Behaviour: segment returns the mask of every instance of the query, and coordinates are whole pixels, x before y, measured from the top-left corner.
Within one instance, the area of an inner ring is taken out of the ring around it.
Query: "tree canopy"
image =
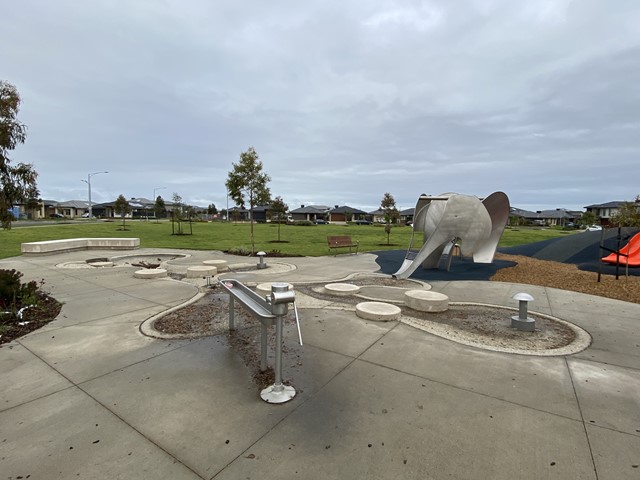
[[[31,164],[19,163],[13,167],[7,153],[14,150],[17,145],[25,142],[26,136],[26,126],[18,121],[17,117],[21,100],[17,89],[6,81],[0,81],[0,221],[3,228],[9,229],[14,216],[8,211],[15,203],[24,203],[31,199],[37,198],[39,194],[36,183],[37,173]]]
[[[391,194],[387,192],[386,194],[385,192],[381,201],[380,208],[384,213],[385,227],[385,231],[387,234],[387,244],[391,243],[390,242],[390,236],[392,225],[392,223],[396,223],[399,217],[399,213],[397,209],[395,199]]]
[[[263,172],[263,164],[259,159],[258,155],[252,146],[247,151],[240,154],[240,161],[237,163],[232,163],[233,169],[229,172],[226,184],[229,194],[237,206],[244,208],[247,202],[249,203],[250,217],[250,233],[252,250],[252,254],[255,254],[254,226],[254,207],[258,205],[266,205],[270,203],[270,190],[267,185],[271,179],[269,175]]]

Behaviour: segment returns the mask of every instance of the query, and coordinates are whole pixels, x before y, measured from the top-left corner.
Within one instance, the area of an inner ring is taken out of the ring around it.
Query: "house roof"
[[[550,210],[545,210],[536,212],[519,209],[515,207],[510,207],[510,215],[519,216],[528,219],[551,219],[555,218],[559,219],[566,218],[573,218],[578,217],[583,213],[581,212],[572,211],[562,208]]]
[[[81,209],[88,208],[89,204],[88,202],[80,200],[70,200],[68,201],[58,202],[56,206],[64,208],[77,208]]]
[[[400,215],[405,216],[414,215],[415,213],[415,207],[411,207],[400,211]]]
[[[619,201],[611,201],[606,203],[600,204],[595,204],[584,207],[584,208],[588,209],[593,208],[617,208],[624,204],[629,202]]]
[[[290,213],[303,214],[323,214],[329,211],[331,209],[327,206],[323,205],[310,205],[308,206],[302,206],[299,208],[290,211]]]
[[[329,211],[331,212],[329,213],[336,214],[344,213],[357,214],[366,214],[366,212],[349,206],[339,206]]]

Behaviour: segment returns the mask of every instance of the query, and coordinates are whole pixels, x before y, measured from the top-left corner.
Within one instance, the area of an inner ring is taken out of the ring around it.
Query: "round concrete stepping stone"
[[[114,263],[110,261],[100,261],[98,262],[92,262],[88,264],[91,265],[89,266],[102,268],[107,267],[113,267],[114,265]]]
[[[442,312],[448,310],[449,306],[449,297],[441,293],[423,290],[409,290],[405,292],[404,299],[406,306],[417,311],[428,312]]]
[[[330,284],[326,284],[324,288],[328,293],[340,296],[346,296],[356,294],[362,289],[358,286],[352,284],[340,283],[332,283]]]
[[[150,279],[163,278],[168,276],[166,269],[157,268],[155,269],[144,269],[134,272],[134,277],[142,279]]]
[[[229,269],[227,260],[206,260],[202,263],[207,266],[211,266],[216,267],[218,272],[224,272],[228,270]]]
[[[280,284],[285,283],[287,282],[264,282],[266,283],[261,283],[256,286],[256,290],[258,294],[264,295],[272,293],[271,292],[271,288],[273,283],[277,283]],[[293,285],[287,283],[288,286],[288,290],[293,290]]]
[[[199,265],[197,266],[192,266],[187,268],[186,277],[189,278],[196,278],[201,277],[212,276],[217,274],[217,268],[213,266]]]
[[[356,305],[356,315],[361,318],[374,321],[388,321],[395,320],[400,316],[401,310],[398,306],[381,302],[363,302]]]

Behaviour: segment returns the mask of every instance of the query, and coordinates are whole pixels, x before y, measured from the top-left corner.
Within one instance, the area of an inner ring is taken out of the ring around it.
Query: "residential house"
[[[629,202],[623,201],[611,201],[606,203],[600,204],[595,204],[584,207],[586,211],[595,214],[599,219],[601,224],[605,226],[609,225],[611,217],[618,213],[620,208],[624,204]]]
[[[310,206],[301,205],[301,207],[290,211],[290,213],[294,221],[309,221],[314,222],[317,220],[328,220],[328,216],[330,209],[330,207],[323,205],[308,205]]]
[[[364,220],[367,216],[367,212],[357,209],[353,207],[345,206],[340,206],[336,205],[335,208],[329,211],[329,222],[348,222],[358,220]]]
[[[519,223],[550,226],[563,226],[571,222],[575,222],[582,214],[582,212],[568,210],[563,208],[559,208],[552,210],[530,211],[519,209],[515,207],[510,207],[510,223]],[[514,222],[513,218],[520,219],[519,221]]]
[[[399,214],[399,218],[401,223],[407,224],[408,223],[413,222],[415,212],[415,208],[413,207],[411,208],[405,209],[400,211]]]

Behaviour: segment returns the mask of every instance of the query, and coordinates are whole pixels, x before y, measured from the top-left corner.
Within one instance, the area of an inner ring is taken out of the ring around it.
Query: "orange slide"
[[[640,266],[640,233],[638,233],[632,237],[627,245],[620,249],[620,253],[628,256],[619,255],[619,258],[615,252],[601,259],[604,262],[612,264],[616,264],[618,257],[620,265],[626,265],[628,261],[628,266]]]

